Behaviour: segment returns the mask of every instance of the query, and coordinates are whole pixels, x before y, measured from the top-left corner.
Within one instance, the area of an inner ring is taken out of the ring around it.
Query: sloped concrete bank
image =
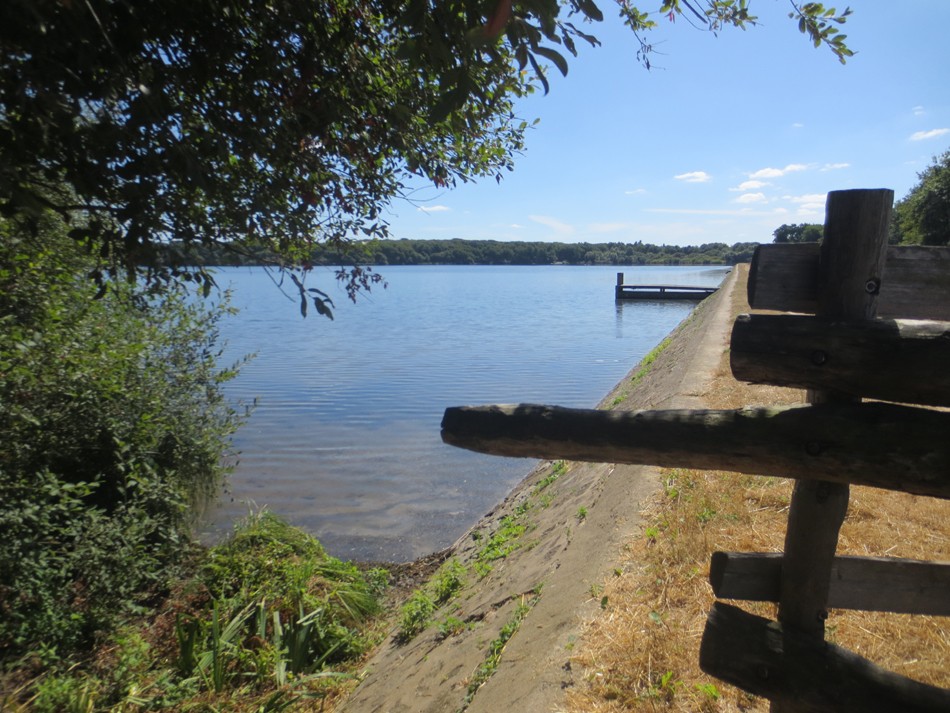
[[[352,713],[420,713],[524,711],[545,712],[558,710],[564,690],[574,684],[570,663],[571,650],[585,622],[601,605],[595,588],[611,571],[622,541],[638,524],[643,503],[659,486],[659,470],[653,467],[586,463],[540,464],[508,497],[446,552],[465,584],[431,616],[432,623],[408,641],[401,641],[395,629],[368,663],[363,681],[338,709]],[[649,366],[638,364],[603,400],[598,408],[627,410],[702,407],[701,397],[727,345],[732,291],[744,285],[745,267],[741,266],[728,276],[720,290],[702,303],[680,324]]]

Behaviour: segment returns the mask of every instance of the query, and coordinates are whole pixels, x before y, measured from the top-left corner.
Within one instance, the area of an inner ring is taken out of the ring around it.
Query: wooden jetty
[[[717,287],[672,286],[668,285],[624,285],[624,273],[617,273],[617,283],[615,289],[615,299],[620,300],[687,300],[700,301],[713,294],[717,291]]]

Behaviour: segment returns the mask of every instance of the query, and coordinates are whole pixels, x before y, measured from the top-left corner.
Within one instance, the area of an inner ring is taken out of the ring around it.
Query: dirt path
[[[543,712],[559,710],[564,690],[575,683],[570,663],[571,649],[585,621],[601,606],[596,587],[609,574],[622,539],[637,525],[642,502],[651,496],[658,484],[657,468],[609,464],[568,463],[565,471],[543,462],[496,509],[489,513],[445,554],[466,567],[465,586],[433,615],[433,624],[404,644],[392,633],[369,662],[364,680],[338,710],[353,712],[421,713],[525,711]],[[670,342],[641,379],[638,365],[601,403],[600,408],[633,409],[698,407],[726,347],[732,299],[738,275],[734,270],[717,294],[703,302],[675,331]],[[509,546],[515,548],[504,558],[492,559],[493,553]]]

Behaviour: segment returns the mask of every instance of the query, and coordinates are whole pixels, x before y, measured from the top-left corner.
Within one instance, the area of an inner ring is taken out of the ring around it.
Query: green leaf
[[[564,77],[568,74],[568,63],[564,57],[552,49],[544,47],[537,47],[536,53],[552,61]]]
[[[592,0],[579,0],[578,5],[583,13],[592,20],[599,22],[603,21],[604,17],[602,12]]]
[[[549,83],[542,68],[540,66],[532,53],[528,53],[528,58],[530,63],[535,71],[536,75],[543,87],[545,95],[549,93],[550,88]]]

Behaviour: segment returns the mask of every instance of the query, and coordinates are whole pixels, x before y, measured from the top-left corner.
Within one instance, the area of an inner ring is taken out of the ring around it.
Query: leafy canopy
[[[784,224],[778,227],[773,233],[773,243],[789,243],[820,242],[823,236],[823,232],[824,228],[822,224],[814,224],[803,223],[799,224]]]
[[[515,100],[539,87],[549,90],[546,67],[568,74],[567,55],[577,55],[577,43],[599,44],[586,29],[604,16],[593,0],[160,0],[8,0],[0,5],[0,208],[6,216],[36,217],[47,207],[72,224],[70,235],[98,256],[91,276],[101,283],[149,266],[147,278],[199,279],[210,289],[212,277],[171,264],[155,268],[157,248],[172,238],[187,245],[257,245],[276,253],[284,265],[305,268],[308,249],[316,241],[340,250],[342,263],[357,262],[360,242],[388,236],[384,208],[419,178],[444,187],[490,175],[499,181],[521,149],[528,124],[515,114]],[[661,17],[683,17],[711,31],[756,24],[747,0],[665,0],[654,14],[619,0],[617,9],[639,41],[641,61],[649,68],[649,33]],[[838,28],[850,13],[792,1],[790,15],[816,45],[826,44],[843,62],[850,53]],[[340,273],[353,295],[380,277],[356,264]],[[298,282],[305,312],[308,296],[326,313],[327,296]]]
[[[934,158],[932,164],[918,175],[919,181],[904,198],[897,202],[892,219],[891,242],[897,242],[937,246],[950,245],[950,149],[941,155]]]

